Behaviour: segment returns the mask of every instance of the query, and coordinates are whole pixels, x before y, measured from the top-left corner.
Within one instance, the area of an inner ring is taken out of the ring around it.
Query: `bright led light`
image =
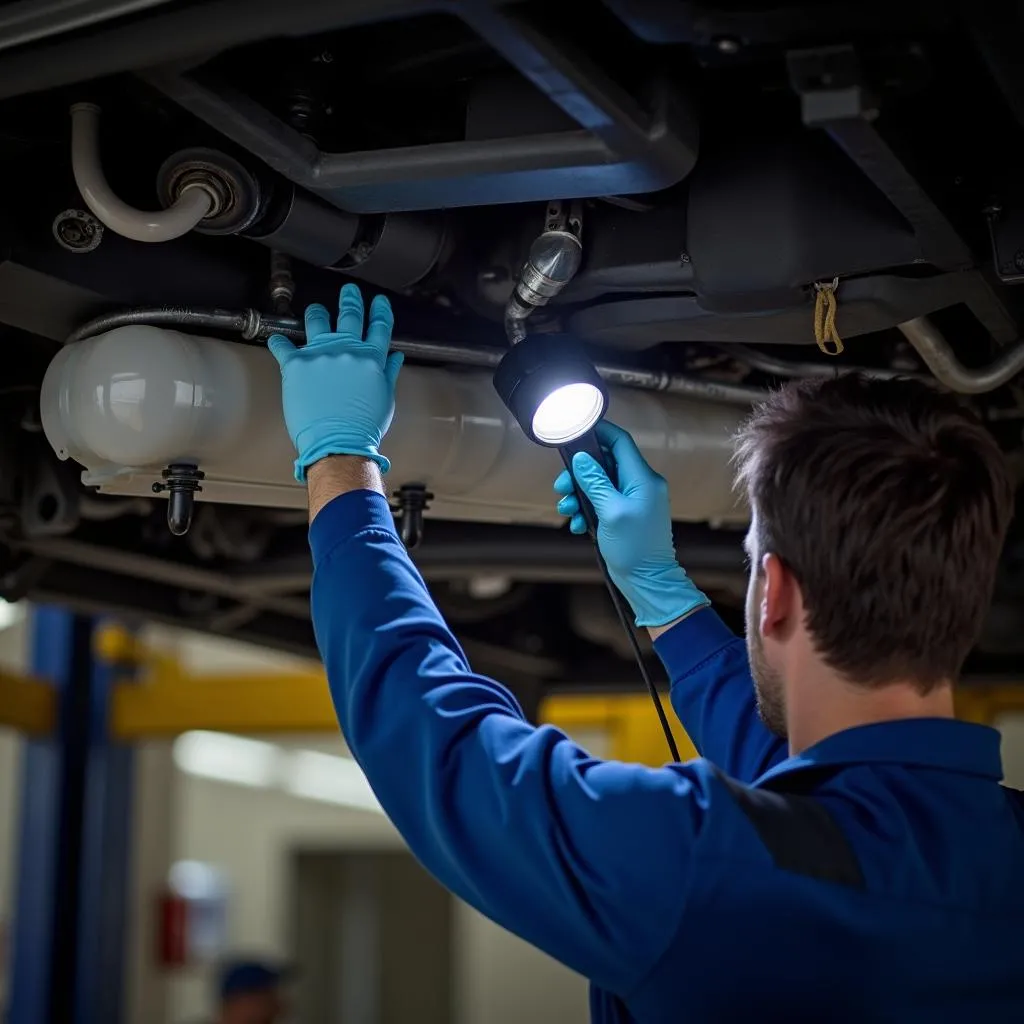
[[[571,383],[558,388],[546,397],[540,404],[533,417],[532,426],[536,438],[546,444],[559,445],[575,440],[596,424],[604,410],[604,399],[600,390],[591,383]]]

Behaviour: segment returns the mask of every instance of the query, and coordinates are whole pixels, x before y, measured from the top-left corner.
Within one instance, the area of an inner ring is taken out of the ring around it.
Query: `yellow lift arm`
[[[249,734],[336,732],[338,728],[323,670],[311,664],[308,670],[285,673],[247,674],[198,674],[186,672],[175,658],[145,649],[127,632],[113,626],[98,633],[96,655],[114,664],[137,665],[136,681],[117,684],[113,692],[110,729],[112,737],[127,742],[172,737],[193,729]],[[540,718],[576,737],[600,737],[602,752],[615,759],[658,766],[669,760],[664,739],[646,693],[556,694],[543,700]],[[29,735],[45,735],[54,727],[57,697],[45,682],[0,671],[0,726],[10,726]],[[990,723],[1001,714],[1024,711],[1024,685],[963,686],[957,694],[957,715],[967,720]],[[673,732],[683,758],[696,756],[696,750],[672,715]]]

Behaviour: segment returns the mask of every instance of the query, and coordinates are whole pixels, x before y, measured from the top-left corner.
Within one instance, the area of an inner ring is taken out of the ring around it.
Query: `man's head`
[[[1012,511],[1012,486],[1002,454],[988,431],[954,399],[912,381],[879,381],[847,374],[830,380],[792,384],[772,394],[747,422],[737,442],[738,481],[747,491],[753,517],[746,544],[752,567],[746,609],[747,641],[762,716],[775,733],[786,735],[786,691],[794,675],[817,663],[852,686],[866,689],[907,682],[923,695],[954,680],[978,635],[990,601],[999,557]]]
[[[218,1024],[277,1024],[284,1020],[285,1005],[281,990],[285,973],[280,969],[258,961],[239,961],[224,965],[220,975],[218,992],[220,1005]]]

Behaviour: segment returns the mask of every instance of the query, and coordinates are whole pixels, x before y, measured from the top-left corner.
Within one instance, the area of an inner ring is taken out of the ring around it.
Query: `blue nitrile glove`
[[[374,460],[385,474],[391,465],[378,449],[393,417],[395,385],[404,355],[388,352],[394,320],[389,300],[378,294],[371,304],[368,330],[363,338],[364,309],[360,288],[350,283],[341,288],[337,332],[332,332],[328,310],[321,304],[308,305],[305,314],[306,346],[298,348],[282,335],[271,335],[267,345],[281,367],[284,416],[287,428],[298,453],[295,468],[296,479],[305,482],[307,468],[328,455],[360,455]]]
[[[711,602],[692,582],[677,561],[673,541],[667,482],[647,464],[632,438],[624,429],[603,421],[595,428],[600,442],[610,452],[617,469],[618,489],[594,457],[579,451],[573,457],[573,473],[583,493],[591,500],[598,519],[597,541],[614,583],[630,603],[640,627],[663,626]],[[568,469],[563,471],[555,481],[554,488],[562,497],[557,506],[558,512],[570,518],[570,531],[580,535],[587,531]]]

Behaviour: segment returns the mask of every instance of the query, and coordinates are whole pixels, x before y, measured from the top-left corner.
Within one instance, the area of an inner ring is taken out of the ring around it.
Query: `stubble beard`
[[[780,739],[787,740],[786,710],[782,679],[766,661],[760,636],[756,629],[747,629],[747,646],[751,672],[754,684],[757,712],[765,726]]]

